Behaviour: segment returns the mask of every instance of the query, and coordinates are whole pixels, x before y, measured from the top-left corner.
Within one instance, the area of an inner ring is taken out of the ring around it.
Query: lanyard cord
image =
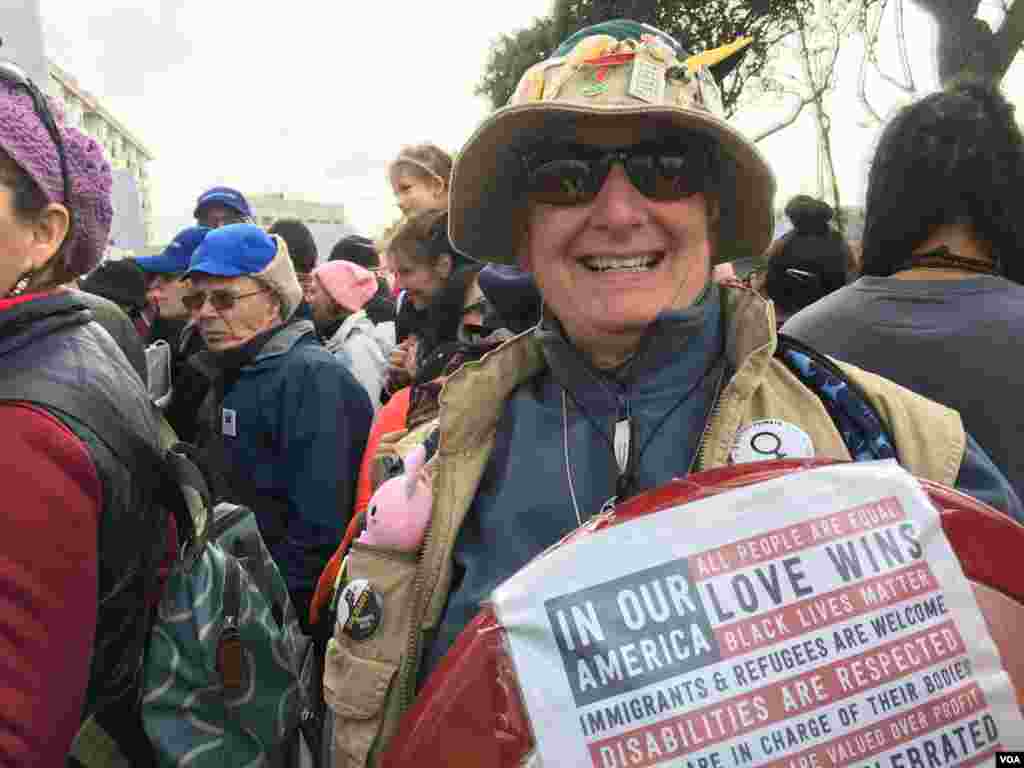
[[[672,415],[677,411],[706,380],[711,372],[716,369],[724,370],[724,352],[710,363],[698,379],[665,413],[657,423],[638,452],[631,455],[627,470],[619,475],[616,500],[627,493],[634,481],[634,475],[646,451]],[[575,489],[571,462],[569,454],[567,405],[570,394],[563,386],[561,395],[562,403],[563,444],[566,475],[573,507],[578,524],[582,526],[582,518]],[[601,436],[614,452],[614,447],[608,437],[574,397],[573,402],[591,425]],[[718,378],[720,386],[722,376]],[[632,455],[636,456],[634,461]]]

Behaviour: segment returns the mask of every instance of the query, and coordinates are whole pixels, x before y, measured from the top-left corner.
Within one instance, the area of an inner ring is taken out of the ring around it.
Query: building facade
[[[255,223],[266,229],[272,226],[277,220],[286,218],[301,220],[309,229],[317,246],[318,254],[318,263],[322,263],[328,259],[332,248],[341,238],[351,233],[351,228],[347,222],[343,205],[316,202],[286,196],[283,192],[259,195],[247,195]]]
[[[49,61],[48,95],[63,107],[66,122],[88,134],[102,145],[115,174],[115,187],[127,187],[122,194],[122,211],[115,211],[115,217],[127,217],[127,212],[123,210],[132,196],[133,186],[141,209],[141,232],[136,232],[139,228],[134,221],[123,221],[125,237],[132,247],[137,247],[137,241],[141,238],[143,243],[151,243],[153,239],[153,215],[151,181],[148,164],[154,159],[150,150],[98,101],[96,97],[84,89],[75,78],[53,62]],[[115,225],[115,233],[120,229]]]
[[[340,204],[330,204],[289,197],[282,193],[268,194],[247,196],[256,223],[265,228],[270,226],[279,219],[286,218],[298,219],[309,225],[327,225],[346,226],[344,206]]]

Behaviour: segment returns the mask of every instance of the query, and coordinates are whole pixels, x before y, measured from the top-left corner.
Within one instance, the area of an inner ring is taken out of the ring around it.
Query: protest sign
[[[493,592],[492,603],[503,628],[543,765],[606,768],[765,766],[788,768],[967,766],[993,762],[996,750],[1024,748],[1024,725],[1011,687],[968,582],[942,529],[937,512],[917,482],[893,461],[832,466],[794,474],[660,512],[594,533],[537,559]]]

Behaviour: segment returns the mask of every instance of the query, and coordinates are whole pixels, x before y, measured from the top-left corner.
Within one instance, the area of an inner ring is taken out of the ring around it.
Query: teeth
[[[608,256],[596,256],[585,259],[583,264],[589,269],[600,272],[607,271],[613,271],[640,272],[652,268],[660,259],[659,254],[647,254],[635,256],[620,257]]]

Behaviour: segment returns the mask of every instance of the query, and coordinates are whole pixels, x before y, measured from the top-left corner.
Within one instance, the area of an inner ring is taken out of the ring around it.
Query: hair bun
[[[825,202],[806,195],[798,195],[789,201],[785,208],[785,212],[797,231],[802,234],[821,235],[827,234],[829,222],[833,219],[834,213],[833,209]]]

